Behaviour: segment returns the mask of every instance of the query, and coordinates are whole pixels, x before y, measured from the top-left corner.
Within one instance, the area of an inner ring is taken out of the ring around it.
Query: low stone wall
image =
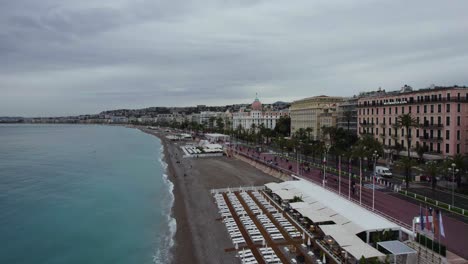
[[[231,153],[231,156],[243,161],[249,164],[265,173],[270,175],[281,180],[286,181],[293,180],[293,177],[278,170],[266,165],[248,158],[242,155],[234,154],[236,153]]]

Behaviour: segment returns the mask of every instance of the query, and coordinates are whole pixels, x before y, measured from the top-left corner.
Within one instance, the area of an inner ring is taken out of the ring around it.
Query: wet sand
[[[172,213],[177,222],[177,231],[175,237],[175,245],[172,249],[172,263],[240,263],[239,259],[234,256],[234,252],[225,252],[226,249],[232,249],[233,245],[224,225],[219,219],[219,215],[213,198],[210,192],[211,189],[231,187],[263,185],[265,183],[279,180],[260,171],[247,163],[233,158],[223,157],[195,158],[182,158],[183,152],[177,144],[186,144],[182,142],[171,142],[163,136],[158,135],[156,131],[139,128],[144,132],[158,136],[164,146],[165,161],[168,165],[168,174],[174,185],[174,191],[175,201]]]

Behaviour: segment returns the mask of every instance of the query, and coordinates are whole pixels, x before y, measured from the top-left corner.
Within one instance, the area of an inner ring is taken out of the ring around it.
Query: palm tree
[[[309,127],[308,126],[305,130],[305,131],[307,134],[307,139],[310,144],[311,141],[311,133],[313,132],[313,128]]]
[[[425,164],[424,169],[425,173],[429,176],[431,177],[431,186],[433,191],[435,190],[436,184],[436,177],[437,175],[440,171],[440,164],[439,164],[434,161],[429,161]]]
[[[353,115],[352,111],[345,111],[344,113],[343,111],[343,116],[347,123],[347,131],[351,130],[350,129],[350,123],[353,117]]]
[[[407,150],[407,159],[411,159],[410,155],[411,143],[411,137],[410,132],[411,128],[415,128],[419,127],[419,124],[416,118],[413,118],[410,113],[401,115],[397,118],[397,124],[395,125],[399,128],[404,128],[406,132]],[[410,187],[409,186],[409,183],[411,171],[411,166],[405,166],[406,170],[405,180],[406,182],[406,188]]]
[[[405,183],[407,190],[409,187],[409,183],[411,168],[415,165],[416,165],[415,161],[410,158],[411,157],[402,157],[395,163],[396,167],[400,168],[407,172],[406,176],[405,177]]]

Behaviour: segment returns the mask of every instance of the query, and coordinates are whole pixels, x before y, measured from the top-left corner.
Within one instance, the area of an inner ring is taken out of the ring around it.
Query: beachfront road
[[[375,210],[398,220],[405,224],[406,228],[411,227],[413,218],[419,215],[419,205],[407,201],[394,196],[389,191],[382,191],[375,189]],[[446,245],[449,250],[467,259],[468,259],[468,247],[466,243],[468,242],[468,224],[448,216],[443,216],[443,220],[446,236],[441,238],[441,242]],[[244,146],[238,147],[236,151],[259,161],[263,161],[274,160],[276,156],[277,166],[284,170],[288,170],[293,173],[311,181],[317,184],[322,184],[323,176],[323,171],[313,168],[308,171],[302,170],[299,165],[299,170],[296,162],[267,153],[258,153],[253,149]],[[356,185],[355,195],[351,194],[351,198],[359,203],[359,194],[362,187],[362,204],[368,207],[372,207],[372,187],[367,185],[361,187],[357,181]],[[339,188],[337,176],[327,172],[327,177],[326,186],[337,191]],[[348,195],[349,181],[345,177],[341,177],[341,193]]]

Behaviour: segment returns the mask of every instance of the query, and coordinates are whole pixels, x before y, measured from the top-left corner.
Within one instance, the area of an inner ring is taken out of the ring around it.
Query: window
[[[389,117],[389,125],[393,124],[392,123],[391,117]]]
[[[427,105],[424,105],[424,113],[427,113]]]
[[[460,130],[457,130],[457,140],[460,140]]]
[[[457,154],[460,154],[460,144],[457,144]]]
[[[416,129],[416,137],[419,137],[419,129]]]
[[[450,116],[447,116],[446,119],[446,126],[450,126]]]
[[[395,113],[397,116],[398,112],[398,107],[395,107]]]
[[[417,113],[420,113],[420,106],[417,106],[417,110],[416,108]]]
[[[441,113],[441,104],[438,104],[438,113]]]
[[[438,116],[438,120],[437,124],[440,125],[442,123],[441,120],[441,116]]]
[[[434,105],[430,105],[430,112],[433,113],[434,113]]]
[[[361,109],[359,109],[359,115],[361,115]]]
[[[461,117],[459,116],[457,116],[457,126],[460,126],[461,121]]]
[[[447,104],[446,107],[446,112],[449,113],[450,113],[450,104]]]
[[[433,125],[434,124],[433,120],[434,122],[434,118],[432,115],[430,118],[430,124]]]
[[[376,113],[378,116],[379,112],[379,108],[376,109]]]
[[[401,136],[404,136],[404,129],[401,129]]]
[[[440,143],[437,143],[437,152],[440,153],[440,149],[441,147]]]
[[[373,116],[374,112],[374,108],[371,109],[371,113]]]
[[[449,140],[450,138],[450,131],[448,130],[446,130],[446,140]]]
[[[391,139],[388,139],[388,145],[391,146]]]
[[[391,110],[393,109],[390,107],[389,108],[389,113],[391,116],[392,112]]]
[[[445,152],[448,153],[449,153],[449,144],[446,144]]]
[[[460,113],[461,111],[461,105],[459,102],[457,105],[457,112]]]
[[[385,116],[386,112],[386,108],[383,108],[383,113]]]
[[[369,108],[367,108],[367,115],[369,115]]]
[[[391,130],[391,128],[388,128],[388,133],[390,137],[392,135]]]
[[[402,114],[404,114],[404,107],[402,105],[401,110]]]
[[[447,93],[447,101],[450,101],[450,93]],[[447,150],[447,152],[448,152],[448,151]]]
[[[378,135],[378,128],[376,128],[376,133],[374,134]]]
[[[410,105],[409,107],[409,113],[413,112],[412,111],[412,107]]]
[[[460,93],[457,94],[457,99],[460,100]]]

